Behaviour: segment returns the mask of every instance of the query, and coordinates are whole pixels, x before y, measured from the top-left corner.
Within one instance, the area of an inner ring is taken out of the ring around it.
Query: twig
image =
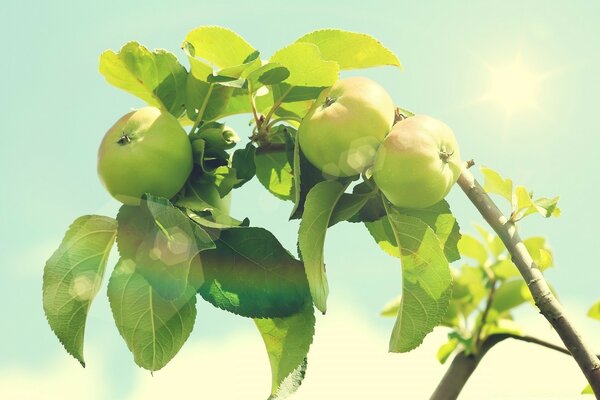
[[[583,339],[565,313],[563,308],[550,289],[542,273],[532,258],[518,234],[515,223],[504,216],[474,177],[468,169],[464,169],[458,180],[458,184],[488,223],[501,239],[511,256],[513,261],[526,283],[539,310],[550,323],[558,334],[566,347],[574,358],[594,391],[596,398],[600,400],[600,361]]]
[[[475,335],[475,351],[479,351],[483,338],[483,329],[485,326],[488,315],[494,300],[496,288],[496,279],[492,271],[488,269],[485,270],[490,275],[488,275],[490,287],[490,291],[487,298],[485,306],[477,331]]]

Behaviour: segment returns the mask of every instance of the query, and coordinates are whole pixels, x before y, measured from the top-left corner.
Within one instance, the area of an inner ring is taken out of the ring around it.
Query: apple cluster
[[[393,101],[383,87],[369,79],[360,76],[340,80],[330,88],[323,91],[301,123],[298,131],[300,148],[308,160],[327,175],[335,177],[347,177],[363,173],[370,168],[375,183],[388,200],[397,207],[414,208],[426,208],[442,200],[457,180],[463,167],[457,142],[452,130],[443,122],[425,115],[414,115],[396,122],[396,111]]]

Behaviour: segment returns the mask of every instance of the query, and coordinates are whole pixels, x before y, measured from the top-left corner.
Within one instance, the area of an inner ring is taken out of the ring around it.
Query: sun
[[[540,109],[539,101],[542,82],[548,78],[550,74],[546,72],[536,72],[523,61],[519,55],[512,62],[499,66],[494,66],[486,65],[489,72],[489,85],[487,90],[479,101],[492,103],[502,108],[508,117],[516,113]]]

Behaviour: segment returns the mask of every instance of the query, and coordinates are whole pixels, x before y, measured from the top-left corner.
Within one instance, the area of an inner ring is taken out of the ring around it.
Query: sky
[[[123,114],[143,103],[130,95],[108,85],[98,72],[98,56],[106,49],[118,50],[128,40],[136,40],[150,48],[166,48],[185,60],[179,46],[188,31],[200,25],[223,25],[240,33],[265,57],[309,31],[329,27],[369,33],[397,54],[405,69],[380,68],[344,74],[367,76],[381,83],[399,106],[443,120],[456,131],[463,157],[493,168],[541,196],[560,196],[561,217],[553,220],[531,217],[520,226],[522,236],[544,235],[554,250],[557,267],[546,273],[566,307],[595,349],[600,353],[600,325],[584,317],[589,306],[600,298],[600,280],[594,255],[598,245],[597,228],[600,218],[594,211],[600,183],[597,95],[600,91],[598,39],[600,2],[584,1],[506,1],[500,3],[464,1],[278,1],[143,1],[37,1],[6,2],[0,15],[2,144],[0,148],[2,248],[0,255],[0,397],[15,399],[149,399],[193,393],[196,398],[250,399],[266,397],[270,380],[266,355],[251,321],[229,315],[201,302],[194,332],[177,357],[153,377],[135,365],[112,321],[103,288],[91,308],[86,335],[86,370],[66,354],[46,323],[41,304],[42,268],[73,219],[85,214],[115,215],[119,205],[103,189],[96,175],[96,151],[104,132]],[[436,351],[447,333],[438,328],[418,350],[402,355],[387,353],[387,342],[394,321],[377,316],[382,306],[401,291],[399,262],[381,252],[362,226],[344,223],[328,231],[325,252],[331,292],[328,316],[319,317],[306,380],[294,399],[427,398],[444,371],[435,358]],[[520,343],[502,343],[502,351],[491,351],[467,385],[462,398],[577,398],[584,381],[571,359]],[[298,224],[286,220],[292,205],[273,198],[254,180],[233,195],[232,213],[237,218],[249,217],[253,225],[267,227],[289,249],[294,250]],[[447,198],[464,231],[473,232],[472,224],[483,222],[462,192],[455,188]],[[530,332],[556,341],[542,317],[531,308],[523,308],[516,317]],[[247,135],[247,116],[226,121],[243,137]]]

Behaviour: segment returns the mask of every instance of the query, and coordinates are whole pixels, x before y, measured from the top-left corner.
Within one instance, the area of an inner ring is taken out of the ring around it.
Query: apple
[[[434,118],[424,115],[415,115],[399,122],[394,126],[377,151],[373,168],[373,177],[376,184],[388,200],[397,207],[414,208],[426,208],[433,205],[443,199],[448,193],[460,174],[463,167],[457,141],[453,132],[446,124]]]
[[[364,77],[353,77],[338,81],[331,87],[322,92],[300,124],[298,135],[300,147],[308,160],[319,169],[329,175],[341,177],[352,176],[362,172],[372,165],[376,150],[391,128],[395,117],[395,106],[388,93],[377,83]]]
[[[101,181],[111,195],[122,203],[129,205],[139,205],[141,196],[146,193],[170,199],[182,188],[193,168],[192,150],[188,136],[176,118],[167,112],[154,107],[145,107],[122,116],[107,132],[101,143],[98,153],[98,173]]]

